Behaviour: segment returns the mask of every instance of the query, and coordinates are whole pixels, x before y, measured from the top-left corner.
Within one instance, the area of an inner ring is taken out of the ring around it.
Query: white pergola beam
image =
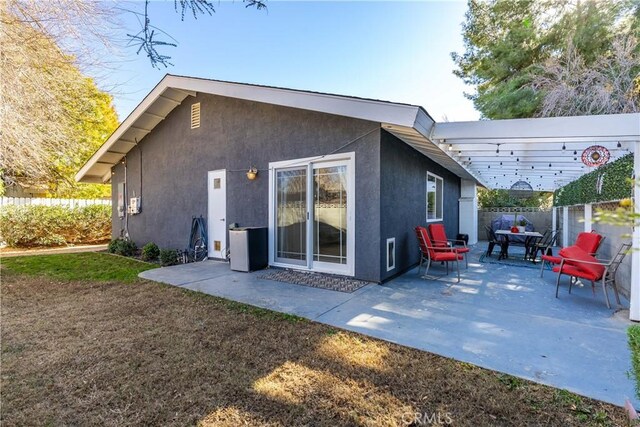
[[[548,139],[569,141],[573,140],[594,141],[601,140],[624,139],[635,140],[640,133],[640,113],[627,114],[582,116],[529,119],[494,120],[467,122],[454,122],[436,123],[431,136],[433,140],[479,140],[488,139],[496,141],[521,141],[528,140],[537,141]]]
[[[552,163],[554,159],[564,162],[575,162],[576,164],[583,165],[581,158],[581,151],[578,155],[557,153],[549,151],[544,152],[536,151],[532,151],[526,152],[522,151],[512,156],[495,156],[488,152],[476,151],[464,151],[460,154],[456,153],[454,157],[463,160],[471,156],[473,160],[485,160],[493,162],[491,163],[507,162],[511,161],[516,162],[516,159],[520,159],[520,161],[538,161]],[[621,156],[627,154],[627,151],[618,154]],[[619,153],[612,153],[613,157]],[[573,160],[575,157],[577,160]]]

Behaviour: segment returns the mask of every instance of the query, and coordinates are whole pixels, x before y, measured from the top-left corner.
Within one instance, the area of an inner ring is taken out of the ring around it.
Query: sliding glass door
[[[326,158],[321,161],[303,160],[276,163],[271,172],[272,182],[272,218],[271,222],[272,238],[273,264],[341,274],[353,274],[354,235],[353,218],[353,155],[332,156],[344,158],[332,160]],[[296,167],[278,167],[277,164],[290,165],[296,163]]]
[[[276,171],[276,242],[275,255],[278,262],[307,265],[307,167],[304,168],[289,168]]]

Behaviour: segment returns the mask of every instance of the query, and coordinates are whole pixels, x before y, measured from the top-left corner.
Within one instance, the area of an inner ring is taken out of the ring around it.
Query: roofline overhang
[[[132,129],[136,129],[135,124],[155,102],[162,99],[163,93],[169,90],[176,91],[183,95],[183,99],[169,99],[176,107],[188,96],[195,96],[198,92],[227,97],[319,112],[343,116],[381,123],[389,123],[399,126],[417,128],[424,134],[431,132],[434,121],[422,107],[376,100],[297,90],[188,77],[167,74],[138,105],[76,174],[75,179],[82,182],[107,182],[110,178],[110,174],[98,173],[89,173],[92,168],[97,165],[101,158],[109,153],[109,149],[119,140],[128,146],[127,152],[140,142],[152,129],[141,129],[140,139],[123,141],[122,136]],[[118,152],[123,156],[116,161],[111,161],[114,167],[126,153]],[[164,120],[166,116],[158,118],[158,122]]]

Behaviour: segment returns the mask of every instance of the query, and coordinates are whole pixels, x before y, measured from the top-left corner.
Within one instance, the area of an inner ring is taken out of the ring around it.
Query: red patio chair
[[[583,232],[579,233],[573,246],[576,246],[582,249],[590,255],[595,256],[605,237],[593,231],[591,232]],[[551,264],[560,264],[562,260],[561,255],[556,256],[544,254],[541,257],[541,268],[540,277],[543,277],[545,261]]]
[[[431,236],[434,247],[439,248],[454,248],[459,255],[464,254],[465,264],[466,268],[468,268],[468,262],[466,254],[470,252],[470,249],[466,246],[466,242],[462,240],[449,239],[447,238],[445,229],[443,224],[429,224],[429,232]],[[455,247],[452,245],[462,243],[463,247]]]
[[[419,276],[424,261],[427,260],[427,265],[425,273],[425,277],[427,275],[432,262],[443,262],[447,263],[447,275],[448,273],[448,263],[455,260],[457,268],[458,282],[460,282],[459,260],[463,260],[463,256],[458,254],[454,248],[434,247],[428,235],[426,227],[417,226],[415,230],[419,245],[421,256],[418,272]]]
[[[579,247],[575,246],[564,248],[560,251],[561,259],[560,265],[553,268],[553,271],[558,273],[556,284],[556,299],[558,296],[561,275],[570,275],[569,288],[570,293],[574,282],[574,278],[580,278],[588,280],[591,282],[594,295],[595,295],[595,282],[601,281],[606,300],[607,308],[611,308],[607,290],[607,285],[611,286],[614,290],[617,303],[620,305],[620,301],[615,279],[616,273],[626,254],[631,249],[631,244],[622,244],[616,255],[610,260],[599,260]]]

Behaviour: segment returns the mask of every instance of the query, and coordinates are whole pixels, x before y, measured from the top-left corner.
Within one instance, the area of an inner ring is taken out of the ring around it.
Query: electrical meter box
[[[141,210],[141,198],[139,197],[131,197],[129,201],[128,209],[128,213],[134,215],[139,214]]]

